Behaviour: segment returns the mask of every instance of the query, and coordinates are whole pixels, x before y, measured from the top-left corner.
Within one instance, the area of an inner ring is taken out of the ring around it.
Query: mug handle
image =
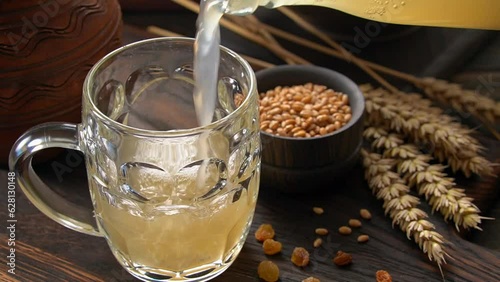
[[[9,169],[17,173],[19,185],[26,196],[38,209],[51,219],[68,228],[83,233],[96,236],[103,236],[97,228],[93,210],[88,209],[77,205],[65,199],[56,193],[42,181],[32,168],[32,160],[35,153],[44,149],[51,148],[62,148],[82,151],[79,140],[79,125],[69,123],[55,122],[48,122],[33,127],[29,129],[17,139],[10,152],[9,159]]]

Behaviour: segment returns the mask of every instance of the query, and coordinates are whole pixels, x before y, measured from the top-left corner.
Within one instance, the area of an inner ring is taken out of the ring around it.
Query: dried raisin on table
[[[305,248],[301,247],[296,247],[293,252],[291,257],[291,261],[297,266],[303,267],[309,264],[309,253]]]
[[[376,273],[376,281],[379,282],[392,282],[392,278],[390,274],[387,271],[383,270],[378,270]]]
[[[271,224],[263,224],[259,226],[255,233],[255,238],[260,242],[262,242],[266,240],[267,239],[273,239],[275,235],[275,232]]]
[[[278,253],[281,252],[282,248],[282,244],[279,242],[272,239],[266,239],[263,244],[263,249],[265,254],[268,255],[273,255]]]
[[[343,252],[344,251],[338,251],[336,255],[333,260],[334,263],[338,266],[344,266],[348,265],[352,263],[352,258],[351,254]]]
[[[277,265],[271,261],[267,260],[265,260],[260,263],[258,267],[258,274],[259,278],[260,278],[267,282],[274,282],[279,280],[279,269]]]

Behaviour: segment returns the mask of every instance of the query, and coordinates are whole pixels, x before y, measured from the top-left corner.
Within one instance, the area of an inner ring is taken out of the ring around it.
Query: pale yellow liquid
[[[310,5],[321,6],[339,10],[356,16],[377,21],[398,24],[445,27],[457,27],[500,30],[500,1],[496,0],[228,0],[230,4],[227,13],[238,13],[238,11],[245,11],[244,6],[249,7],[257,5],[265,6],[271,8],[286,5]]]
[[[259,178],[257,173],[251,179],[248,189],[241,189],[241,195],[237,201],[233,202],[233,192],[229,192],[225,195],[219,195],[190,206],[184,205],[182,199],[176,210],[174,201],[157,199],[150,204],[141,204],[137,202],[127,208],[127,203],[133,203],[129,198],[123,202],[118,198],[110,203],[109,198],[103,194],[96,182],[91,184],[98,223],[107,238],[111,248],[118,260],[132,272],[150,272],[180,278],[185,275],[219,267],[225,268],[231,263],[239,252],[244,242],[254,211],[258,192]],[[196,180],[192,178],[186,190],[194,188]],[[162,183],[153,183],[158,186]]]

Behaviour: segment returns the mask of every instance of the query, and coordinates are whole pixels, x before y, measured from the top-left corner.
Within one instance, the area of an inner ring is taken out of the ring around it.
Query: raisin
[[[266,239],[263,244],[263,249],[265,254],[268,255],[273,255],[278,253],[281,252],[282,248],[282,244],[279,242],[272,239]]]
[[[392,278],[390,274],[387,271],[383,270],[378,270],[376,273],[376,281],[379,282],[392,282]]]
[[[266,260],[261,262],[258,267],[258,276],[262,279],[267,282],[273,282],[278,281],[279,277],[279,269],[277,265],[271,261]]]
[[[342,252],[344,251],[338,251],[333,261],[337,266],[343,266],[348,265],[352,263],[352,256],[348,253]]]
[[[262,242],[266,240],[266,239],[270,239],[274,238],[275,234],[275,232],[271,224],[261,224],[255,233],[255,238],[260,242]]]
[[[308,265],[309,261],[309,252],[304,248],[300,247],[296,247],[293,252],[291,257],[291,261],[297,266],[301,266],[300,267]]]

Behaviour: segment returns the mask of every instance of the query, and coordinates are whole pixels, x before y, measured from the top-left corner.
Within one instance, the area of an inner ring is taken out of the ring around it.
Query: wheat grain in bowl
[[[256,72],[257,86],[260,96],[260,119],[262,148],[261,185],[276,188],[282,191],[292,193],[309,192],[322,189],[325,183],[331,183],[351,169],[357,161],[362,142],[364,98],[357,84],[342,73],[323,67],[311,65],[281,65]]]
[[[321,136],[334,132],[347,124],[350,120],[352,116],[348,95],[334,90],[324,85],[316,84],[310,82],[304,84],[288,86],[278,86],[265,92],[260,93],[259,98],[260,108],[260,129],[268,133],[282,136],[302,138]]]

